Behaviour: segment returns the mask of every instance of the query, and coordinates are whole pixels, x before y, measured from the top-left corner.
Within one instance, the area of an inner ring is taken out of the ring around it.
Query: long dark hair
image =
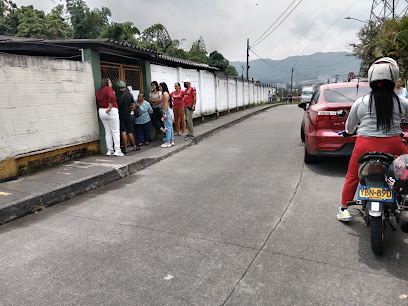
[[[390,81],[387,80],[383,81],[379,81],[373,82],[369,85],[372,89],[370,96],[369,103],[369,107],[370,115],[372,112],[373,102],[374,100],[376,113],[377,123],[377,130],[383,129],[382,130],[387,133],[391,129],[392,125],[394,110],[394,99],[398,100],[398,106],[400,103],[399,99],[394,90],[395,84]]]
[[[169,104],[172,109],[172,98],[169,92],[167,84],[165,82],[161,82],[159,85],[161,86],[163,90],[162,92],[167,92],[169,95]]]
[[[159,91],[159,87],[158,89],[159,86],[157,81],[152,81],[151,84],[154,84],[156,86],[156,90]],[[153,90],[152,91],[153,93]]]

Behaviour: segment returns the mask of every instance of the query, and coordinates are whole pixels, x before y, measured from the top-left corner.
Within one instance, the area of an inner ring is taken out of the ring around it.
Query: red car
[[[344,130],[348,112],[355,101],[359,98],[370,93],[371,89],[368,82],[346,82],[344,83],[337,83],[322,85],[315,91],[310,101],[306,103],[301,103],[297,105],[305,110],[301,130],[301,137],[305,144],[305,152],[304,159],[305,163],[312,163],[316,162],[318,156],[351,156],[355,141],[356,136],[348,137],[344,137],[337,133]]]

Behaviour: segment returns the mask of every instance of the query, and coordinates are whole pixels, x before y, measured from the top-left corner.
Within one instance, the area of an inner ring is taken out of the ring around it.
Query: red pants
[[[359,167],[358,160],[364,153],[373,151],[382,152],[388,153],[396,155],[407,154],[408,150],[402,142],[402,138],[398,136],[378,138],[374,137],[366,137],[358,136],[356,140],[355,147],[352,154],[349,164],[345,182],[343,189],[342,196],[342,205],[347,206],[347,202],[353,200],[354,196],[360,180],[358,176],[358,169]]]
[[[174,117],[175,126],[177,134],[181,133],[180,132],[180,125],[179,121],[181,121],[182,133],[183,134],[185,134],[186,125],[184,113],[184,107],[173,107]]]

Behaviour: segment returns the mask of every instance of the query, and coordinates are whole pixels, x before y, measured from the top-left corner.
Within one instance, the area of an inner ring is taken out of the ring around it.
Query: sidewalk
[[[0,225],[54,204],[61,202],[139,171],[187,148],[201,141],[206,138],[250,117],[280,104],[258,106],[223,116],[215,120],[208,121],[194,127],[195,138],[186,142],[183,137],[176,136],[174,140],[175,146],[168,148],[161,148],[161,141],[154,141],[148,146],[143,146],[140,151],[128,153],[123,157],[97,155],[74,161],[8,182],[0,183]]]

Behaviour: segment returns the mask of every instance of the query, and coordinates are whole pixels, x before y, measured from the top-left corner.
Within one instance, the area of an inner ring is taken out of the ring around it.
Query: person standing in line
[[[153,112],[151,118],[152,124],[156,130],[156,133],[164,127],[164,125],[161,119],[163,117],[163,113],[161,103],[161,96],[159,90],[159,86],[156,80],[151,83],[152,92],[151,90],[149,97],[149,102],[153,110]]]
[[[189,78],[184,81],[184,87],[186,88],[184,91],[184,100],[185,114],[187,122],[188,134],[185,138],[186,141],[194,138],[193,121],[193,113],[196,109],[196,90],[195,88],[191,86],[191,82]]]
[[[408,94],[406,88],[401,86],[404,84],[402,83],[404,83],[402,78],[400,76],[397,80],[395,88],[395,91],[397,95],[401,95],[405,98],[408,98]]]
[[[132,86],[127,86],[125,90],[125,92],[131,95],[135,102],[132,106],[130,116],[131,114],[131,121],[134,123],[135,119],[134,108],[137,98],[136,96],[136,98],[133,96],[132,91],[133,90]],[[133,123],[132,128],[132,134],[136,142],[136,131],[135,126]]]
[[[123,144],[123,148],[122,152],[126,154],[127,152],[127,145],[129,140],[132,147],[131,150],[134,151],[141,150],[136,145],[132,132],[132,128],[133,124],[131,117],[131,109],[135,109],[135,103],[133,97],[129,93],[125,92],[126,88],[125,82],[119,79],[114,81],[114,89],[116,93],[116,99],[118,104],[120,125],[121,138]]]
[[[175,86],[175,91],[171,92],[171,96],[173,100],[173,109],[175,125],[176,133],[177,136],[180,136],[180,120],[181,122],[182,131],[181,135],[184,136],[185,134],[185,129],[186,127],[184,109],[184,104],[183,100],[184,92],[185,91],[181,90],[180,83],[175,83],[174,88]]]
[[[142,146],[143,144],[143,139],[144,137],[145,145],[149,145],[150,139],[150,120],[151,122],[150,116],[153,112],[153,110],[150,104],[150,103],[145,100],[144,92],[140,92],[137,101],[140,108],[142,112],[142,115],[141,115],[135,119],[135,123],[138,140],[138,146]]]
[[[161,97],[163,108],[163,115],[162,120],[164,123],[165,129],[166,141],[160,146],[164,148],[174,146],[173,137],[174,139],[174,132],[172,123],[174,115],[173,116],[172,105],[172,99],[169,93],[169,91],[166,83],[164,82],[163,82],[159,84],[159,89],[162,93],[162,97]]]
[[[96,94],[96,98],[99,108],[98,113],[101,120],[104,126],[105,132],[105,140],[107,148],[106,156],[124,156],[120,149],[120,141],[119,122],[118,107],[115,94],[112,88],[112,81],[108,78],[103,78],[101,84],[101,86],[98,90]]]

